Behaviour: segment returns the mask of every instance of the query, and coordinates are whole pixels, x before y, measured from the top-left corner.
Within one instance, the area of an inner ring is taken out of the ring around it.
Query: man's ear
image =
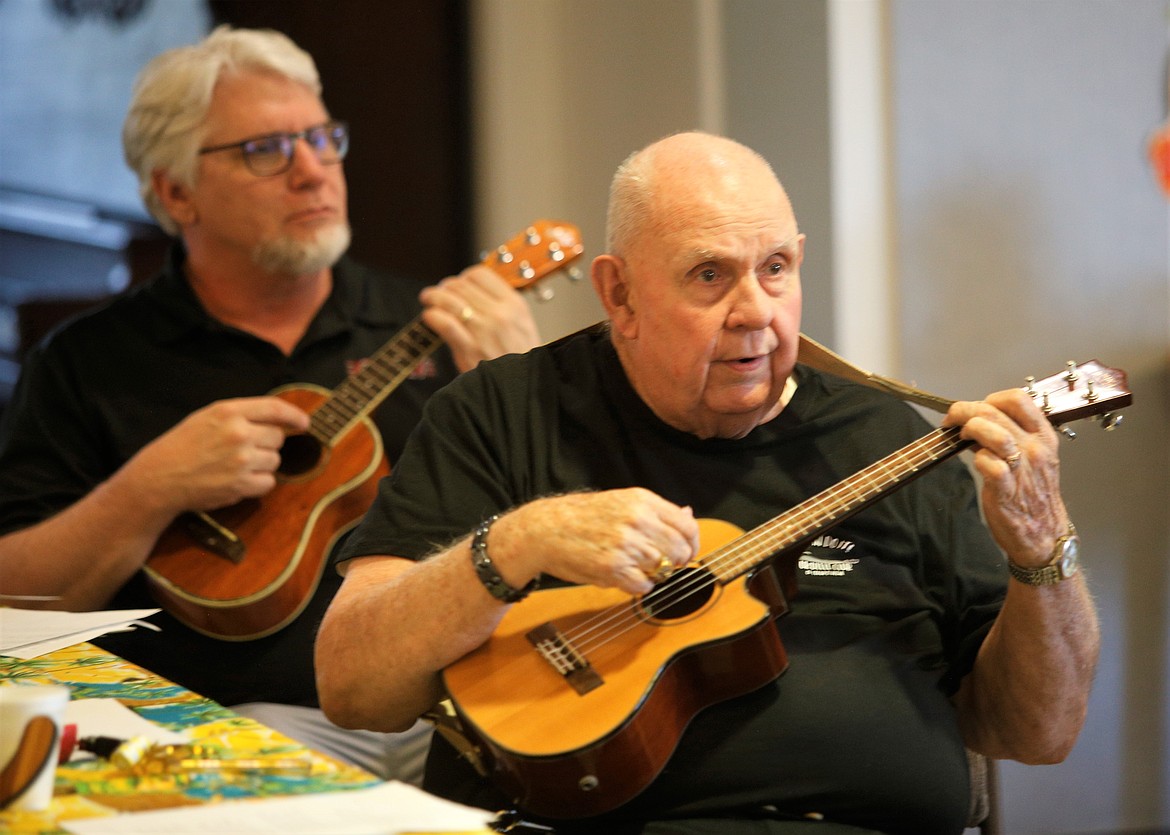
[[[191,191],[188,187],[175,180],[167,173],[161,170],[154,170],[151,176],[152,189],[169,216],[181,227],[191,225],[197,221],[198,214],[193,201]]]
[[[591,279],[596,293],[606,311],[612,327],[615,332],[629,339],[636,338],[636,316],[626,262],[619,257],[609,254],[601,254],[594,259],[591,266]]]

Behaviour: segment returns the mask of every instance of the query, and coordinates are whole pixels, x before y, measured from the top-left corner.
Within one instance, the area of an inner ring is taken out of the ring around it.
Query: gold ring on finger
[[[660,554],[659,561],[653,573],[646,574],[654,583],[660,583],[668,579],[673,570],[673,566],[669,558],[664,554]]]

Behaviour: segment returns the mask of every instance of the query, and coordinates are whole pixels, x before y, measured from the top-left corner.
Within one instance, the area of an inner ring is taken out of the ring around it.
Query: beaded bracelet
[[[493,515],[478,526],[473,535],[470,547],[472,561],[479,579],[490,594],[497,599],[507,603],[514,603],[522,600],[537,587],[537,579],[533,579],[521,589],[517,589],[506,582],[495,567],[487,552],[487,535],[492,524],[498,519],[498,515]]]

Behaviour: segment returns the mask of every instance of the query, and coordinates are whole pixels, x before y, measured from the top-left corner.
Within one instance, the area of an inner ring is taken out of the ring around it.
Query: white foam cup
[[[70,688],[60,685],[4,684],[0,686],[0,807],[13,810],[40,811],[48,807],[52,797],[65,709],[70,697]]]

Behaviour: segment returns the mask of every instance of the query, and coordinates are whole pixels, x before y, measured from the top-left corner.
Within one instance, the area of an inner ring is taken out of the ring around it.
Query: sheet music
[[[138,621],[161,610],[159,609],[110,610],[91,612],[72,612],[7,608],[0,607],[0,654],[27,660],[116,631],[123,631],[140,626],[157,629],[152,625]]]

